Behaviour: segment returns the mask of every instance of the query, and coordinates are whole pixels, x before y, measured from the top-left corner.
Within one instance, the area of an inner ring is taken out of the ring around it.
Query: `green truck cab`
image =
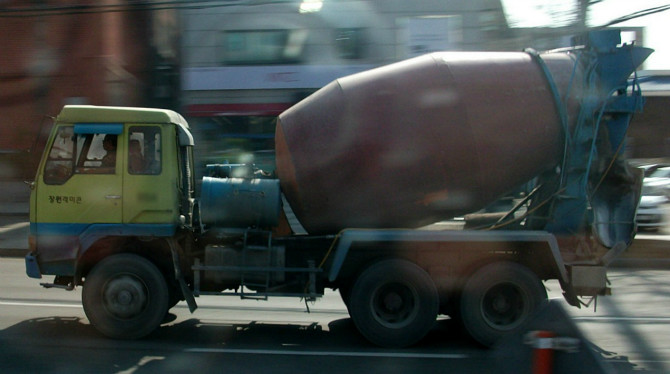
[[[30,202],[30,250],[33,255],[26,260],[32,263],[28,273],[57,275],[56,285],[74,287],[82,276],[95,261],[89,257],[114,250],[112,246],[105,246],[102,239],[112,235],[118,238],[141,238],[172,237],[179,226],[190,223],[193,189],[192,160],[193,138],[183,117],[173,111],[154,109],[81,106],[65,106],[56,119],[32,187]]]

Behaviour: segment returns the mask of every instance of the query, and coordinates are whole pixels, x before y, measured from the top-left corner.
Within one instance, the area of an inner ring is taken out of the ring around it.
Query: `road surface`
[[[191,315],[183,302],[172,309],[170,317],[160,329],[145,339],[134,341],[109,340],[101,336],[88,323],[80,303],[81,290],[67,291],[39,287],[39,281],[25,277],[22,258],[1,258],[0,263],[0,372],[5,373],[40,372],[45,373],[144,373],[163,372],[300,373],[441,373],[498,373],[502,365],[512,368],[519,363],[501,362],[495,351],[481,348],[460,331],[454,321],[442,318],[428,337],[414,348],[389,350],[372,346],[357,333],[337,293],[333,291],[314,304],[309,304],[310,314],[303,302],[294,298],[256,301],[225,297],[204,297],[198,299],[199,309]],[[615,269],[609,273],[615,295],[598,300],[597,310],[565,308],[608,367],[619,373],[642,372],[657,373],[670,372],[670,271]],[[560,299],[560,287],[549,283],[550,298]]]

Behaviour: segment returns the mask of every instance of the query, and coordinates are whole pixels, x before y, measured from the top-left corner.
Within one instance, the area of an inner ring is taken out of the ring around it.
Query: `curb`
[[[609,268],[626,269],[631,269],[635,268],[639,269],[660,270],[670,270],[670,259],[665,258],[661,259],[655,258],[656,259],[648,258],[650,259],[634,258],[622,258],[615,260],[610,264]]]
[[[29,252],[28,249],[7,249],[4,248],[0,249],[0,258],[22,258],[26,256]]]

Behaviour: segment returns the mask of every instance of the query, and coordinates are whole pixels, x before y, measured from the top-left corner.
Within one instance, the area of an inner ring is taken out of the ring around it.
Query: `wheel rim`
[[[146,286],[139,278],[126,274],[113,278],[107,282],[103,290],[103,303],[106,310],[112,315],[121,319],[129,319],[141,313],[146,307],[148,300],[148,294]]]
[[[412,322],[418,313],[418,294],[414,289],[405,284],[399,283],[391,283],[380,286],[376,289],[371,300],[372,306],[371,310],[376,321],[386,327],[393,328],[401,328],[406,326]]]
[[[514,283],[502,283],[494,286],[487,290],[482,300],[481,309],[483,318],[488,325],[499,330],[511,330],[517,327],[524,321],[524,317],[528,315],[530,307],[526,293]]]

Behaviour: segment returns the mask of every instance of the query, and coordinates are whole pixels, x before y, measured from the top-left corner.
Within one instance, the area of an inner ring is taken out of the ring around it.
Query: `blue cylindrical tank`
[[[221,178],[204,177],[202,183],[200,205],[200,215],[202,223],[208,226],[235,228],[262,227],[272,227],[277,225],[281,209],[281,199],[279,181],[274,179]]]

